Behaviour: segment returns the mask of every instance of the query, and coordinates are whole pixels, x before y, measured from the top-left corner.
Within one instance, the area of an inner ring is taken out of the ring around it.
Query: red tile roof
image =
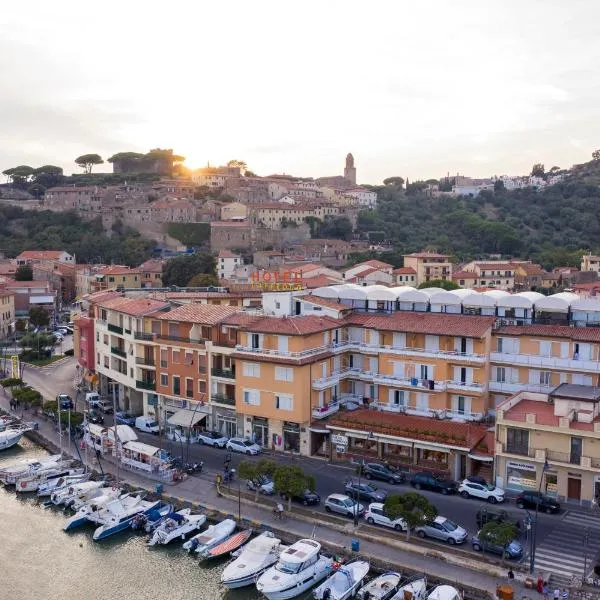
[[[334,329],[342,325],[342,321],[326,316],[310,316],[287,317],[287,318],[266,316],[256,318],[256,320],[242,327],[243,330],[253,332],[270,333],[284,335],[304,335],[318,333],[327,330]]]
[[[359,264],[370,265],[368,266],[374,267],[378,269],[390,269],[394,266],[390,264],[376,259],[372,259]]]
[[[167,312],[156,313],[153,317],[161,320],[180,321],[200,324],[205,325],[216,325],[220,323],[227,317],[237,312],[240,312],[240,308],[226,305],[223,306],[194,303],[190,303],[181,306]]]
[[[28,250],[18,255],[17,259],[47,260],[59,260],[65,251],[58,251],[52,250],[48,251]]]
[[[394,274],[412,274],[416,275],[416,271],[411,267],[400,267],[395,269],[391,272]]]
[[[455,272],[451,275],[453,280],[460,279],[476,279],[479,277],[476,273],[467,271],[457,271],[459,272]]]
[[[149,259],[143,263],[138,267],[139,271],[144,272],[162,272],[164,261],[160,259]]]
[[[417,258],[449,258],[449,255],[445,255],[431,252],[421,252],[417,253],[414,253],[406,255],[403,256],[405,256]]]
[[[100,291],[92,293],[86,296],[86,299],[91,303],[99,303],[106,300],[115,298],[123,296],[120,293],[113,290],[109,291]]]
[[[574,290],[585,290],[589,291],[594,290],[598,288],[600,288],[600,281],[596,281],[594,282],[575,284],[572,286]]]
[[[44,287],[49,289],[50,285],[49,281],[45,280],[23,281],[17,281],[7,278],[5,283],[5,287],[8,288],[29,287],[27,288],[40,287]]]
[[[99,273],[105,275],[125,275],[136,274],[141,271],[138,269],[133,269],[127,266],[118,265],[114,265],[100,270]]]
[[[555,325],[543,325],[510,326],[502,327],[494,331],[498,334],[514,336],[524,335],[542,337],[564,338],[579,341],[600,342],[600,328],[592,327],[574,327]]]
[[[514,271],[518,267],[524,264],[500,263],[475,263],[477,264],[473,267],[478,269],[487,271],[491,270],[496,271],[500,270],[504,271],[507,270]]]
[[[324,275],[318,275],[314,277],[304,277],[299,281],[306,289],[315,289],[321,287],[325,287],[336,284],[342,283],[343,280],[334,278]]]
[[[372,315],[365,313],[355,313],[345,318],[346,325],[354,325],[381,330],[398,331],[402,332],[431,334],[480,338],[490,331],[495,321],[495,317],[486,317],[444,314],[411,312],[397,312],[387,315]]]
[[[353,429],[412,439],[425,442],[430,441],[449,446],[464,448],[470,450],[474,448],[487,435],[487,428],[483,425],[399,414],[368,409],[360,409],[353,411],[347,411],[343,413],[338,413],[331,418],[327,426],[339,429]]]
[[[165,308],[170,305],[166,302],[150,299],[132,299],[122,297],[104,300],[97,303],[100,307],[133,316],[143,316]]]

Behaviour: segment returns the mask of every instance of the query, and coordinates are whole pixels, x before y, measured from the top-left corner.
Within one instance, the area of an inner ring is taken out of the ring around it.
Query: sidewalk
[[[244,499],[238,504],[237,498],[219,496],[212,476],[203,473],[200,477],[194,476],[174,485],[163,485],[163,494],[177,499],[182,503],[199,505],[208,510],[237,518],[239,507],[243,519],[250,521],[252,527],[266,526],[275,532],[279,530],[286,541],[313,536],[335,552],[348,551],[356,535],[351,520],[343,531],[331,528],[321,522],[315,523],[289,515],[283,522],[274,520],[272,513],[274,501],[268,499],[264,508]],[[497,576],[471,570],[458,565],[448,564],[444,557],[453,552],[442,545],[435,552],[427,551],[422,554],[406,551],[379,542],[370,535],[363,538],[360,534],[360,554],[383,562],[405,573],[425,573],[433,579],[445,580],[459,589],[468,586],[494,595],[498,583],[507,583],[503,568]],[[59,436],[54,424],[25,412],[24,419],[38,421],[39,429],[36,433],[45,439],[58,446]],[[135,487],[155,491],[157,482],[120,468],[119,479]],[[524,594],[537,600],[538,593],[524,589],[520,584],[514,583],[515,598],[521,598]],[[105,457],[101,464],[105,473],[117,474],[117,466]],[[9,396],[0,396],[0,407],[9,412]],[[88,463],[92,469],[98,470],[98,460],[90,452]],[[230,492],[237,497],[238,482],[233,482]],[[63,438],[63,449],[68,451],[68,441]],[[71,450],[73,457],[79,458],[73,444]],[[81,458],[85,459],[85,453],[81,451]]]

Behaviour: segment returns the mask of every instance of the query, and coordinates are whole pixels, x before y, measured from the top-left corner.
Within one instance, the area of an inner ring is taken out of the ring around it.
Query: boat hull
[[[136,515],[141,514],[146,514],[157,507],[159,503],[158,501],[146,507],[140,507],[140,509],[125,517],[117,523],[108,527],[106,525],[102,525],[96,529],[93,535],[93,541],[100,541],[118,533],[131,528],[131,524]]]
[[[228,589],[237,589],[255,584],[258,578],[271,566],[277,561],[277,556],[275,556],[272,561],[253,572],[235,579],[221,580],[221,584]]]
[[[317,563],[310,568],[311,574],[298,573],[299,581],[290,579],[285,586],[277,587],[257,584],[257,589],[269,600],[288,600],[296,597],[302,594],[322,581],[332,573],[332,560],[327,560],[322,557]]]
[[[14,446],[19,443],[21,439],[25,432],[20,432],[12,436],[3,436],[0,440],[0,451],[8,449]]]

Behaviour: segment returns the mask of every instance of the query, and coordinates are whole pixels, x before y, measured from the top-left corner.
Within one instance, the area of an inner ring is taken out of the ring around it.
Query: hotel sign
[[[265,271],[261,272],[255,272],[251,274],[251,288],[265,291],[292,291],[305,289],[302,283],[302,273],[270,271]]]

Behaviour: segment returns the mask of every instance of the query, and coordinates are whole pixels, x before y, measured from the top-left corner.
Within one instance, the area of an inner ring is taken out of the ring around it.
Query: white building
[[[361,206],[365,206],[371,208],[375,206],[377,202],[377,193],[373,191],[358,187],[359,188],[353,188],[345,191],[345,195],[354,197]]]

